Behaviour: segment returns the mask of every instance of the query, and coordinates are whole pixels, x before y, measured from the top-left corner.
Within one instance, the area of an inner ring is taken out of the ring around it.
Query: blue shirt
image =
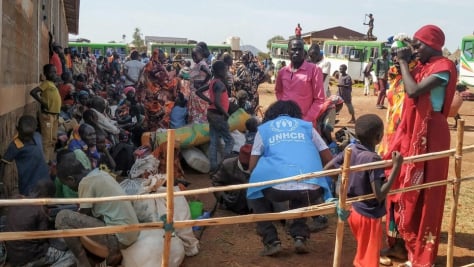
[[[251,174],[249,183],[269,181],[288,177],[311,172],[321,171],[323,168],[319,152],[312,140],[312,124],[303,120],[294,118],[287,116],[281,116],[259,126],[258,131],[262,139],[264,150]],[[324,178],[311,178],[300,182],[317,185],[324,189],[325,197],[326,198],[331,196],[328,180]],[[248,188],[247,195],[247,199],[254,199],[263,197],[262,190],[275,185],[268,185],[258,187]]]
[[[24,143],[17,137],[10,143],[2,160],[6,163],[10,163],[14,160],[17,166],[19,187],[19,193],[23,195],[29,195],[31,191],[39,180],[44,179],[50,179],[48,166],[44,158],[41,137],[41,135],[36,131],[33,136],[32,140]]]
[[[170,128],[172,129],[176,129],[184,126],[188,123],[186,122],[187,114],[188,112],[186,107],[183,107],[175,105],[172,109],[171,113],[170,114]]]

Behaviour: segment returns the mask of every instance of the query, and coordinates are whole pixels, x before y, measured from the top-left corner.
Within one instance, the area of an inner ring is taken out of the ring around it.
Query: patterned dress
[[[388,105],[386,119],[386,124],[383,139],[378,148],[379,155],[383,156],[387,152],[388,146],[392,140],[395,132],[400,122],[403,105],[405,94],[405,89],[403,84],[402,77],[395,66],[392,66],[389,70],[389,88],[387,91],[387,97]]]
[[[160,128],[167,128],[165,117],[166,115],[166,104],[169,100],[171,94],[168,89],[169,78],[168,73],[163,65],[159,62],[158,58],[154,58],[149,61],[144,70],[145,80],[145,88],[139,91],[139,99],[143,101],[145,108],[145,128],[150,131],[154,131]]]
[[[190,71],[190,94],[188,104],[189,123],[206,123],[207,121],[206,110],[207,112],[208,103],[196,95],[196,90],[200,87],[209,83],[208,76],[210,72],[207,64],[204,58],[201,61],[193,66]],[[203,93],[209,98],[208,91],[206,91]],[[202,70],[202,69],[207,70],[207,72]]]

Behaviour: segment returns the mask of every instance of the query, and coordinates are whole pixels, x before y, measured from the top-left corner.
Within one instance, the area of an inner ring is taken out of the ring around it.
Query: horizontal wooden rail
[[[0,199],[0,206],[15,206],[38,205],[70,204],[85,203],[97,203],[113,201],[122,201],[126,200],[131,201],[161,198],[165,198],[167,193],[155,193],[157,194],[135,195],[127,195],[110,197],[94,198],[46,198],[30,199],[26,198],[22,199]],[[293,181],[298,181],[318,177],[334,176],[341,173],[341,169],[335,169],[331,170],[307,173],[276,180],[256,183],[243,184],[226,186],[213,187],[175,192],[173,196],[183,196],[203,194],[224,191],[237,190],[261,186]],[[404,163],[418,162],[423,161],[446,157],[453,156],[456,151],[453,149],[443,151],[408,157],[404,158]],[[377,162],[351,166],[349,170],[351,171],[359,171],[392,166],[392,160],[383,160]],[[463,147],[463,152],[466,153],[474,152],[474,145],[471,145]]]

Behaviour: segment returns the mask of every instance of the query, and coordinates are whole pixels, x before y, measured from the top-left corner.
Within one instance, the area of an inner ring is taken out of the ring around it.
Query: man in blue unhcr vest
[[[302,111],[294,101],[284,101],[280,100],[272,104],[265,113],[264,119],[258,129],[252,149],[249,167],[251,174],[249,182],[253,183],[273,180],[311,172],[321,171],[324,165],[331,160],[332,155],[325,142],[309,122],[302,120]],[[272,203],[278,202],[289,201],[289,209],[296,209],[317,203],[320,197],[327,198],[331,197],[330,185],[327,178],[314,178],[301,181],[296,181],[264,186],[249,188],[247,192],[247,196],[249,207],[255,214],[273,212]],[[264,248],[261,254],[267,256],[276,255],[281,249],[281,245],[276,228],[271,221],[257,222],[257,232],[262,238]],[[306,241],[310,236],[310,230],[306,222],[306,218],[294,219],[289,229],[294,242],[295,253],[308,253]]]

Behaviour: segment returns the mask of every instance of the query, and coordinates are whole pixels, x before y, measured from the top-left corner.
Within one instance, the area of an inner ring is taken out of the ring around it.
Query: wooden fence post
[[[448,232],[447,256],[447,260],[446,267],[453,267],[453,261],[454,239],[456,223],[457,208],[459,199],[459,195],[461,182],[461,170],[462,156],[463,152],[462,150],[463,146],[464,128],[465,121],[462,119],[458,120],[457,135],[457,141],[455,157],[455,173],[456,179],[454,183],[452,189],[453,199],[451,202],[450,218]]]
[[[341,179],[339,194],[338,207],[341,209],[345,209],[346,207],[347,189],[350,172],[349,167],[350,169],[351,157],[352,149],[348,147],[345,149],[344,160]],[[344,221],[338,217],[336,233],[335,249],[334,256],[333,267],[340,267],[341,265],[342,246],[344,231]]]
[[[174,160],[175,136],[175,129],[169,129],[167,133],[167,153],[166,172],[167,184],[166,188],[167,196],[167,206],[166,223],[168,226],[173,223],[174,211]],[[161,267],[168,267],[169,263],[169,259],[171,243],[172,233],[169,228],[170,227],[165,227],[165,234],[162,261]]]

